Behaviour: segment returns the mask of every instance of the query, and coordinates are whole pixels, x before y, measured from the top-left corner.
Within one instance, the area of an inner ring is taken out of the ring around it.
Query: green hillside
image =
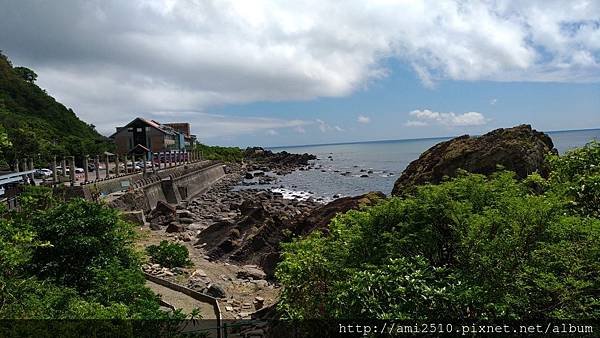
[[[98,133],[93,126],[81,121],[72,110],[67,108],[56,100],[35,84],[37,76],[34,71],[24,67],[13,67],[9,59],[0,52],[0,158],[2,163],[11,163],[15,157],[21,158],[33,156],[42,163],[50,159],[51,155],[70,155],[81,156],[85,154],[97,154],[111,147],[107,139]]]

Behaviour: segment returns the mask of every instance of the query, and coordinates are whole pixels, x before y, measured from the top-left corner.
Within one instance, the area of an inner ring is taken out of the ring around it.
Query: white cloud
[[[273,118],[229,116],[192,111],[186,112],[179,112],[163,111],[146,116],[163,123],[183,120],[188,121],[194,126],[194,131],[200,139],[220,138],[239,135],[249,134],[253,134],[261,132],[270,136],[278,135],[278,129],[284,129],[288,128],[294,130],[313,124],[313,121],[297,120],[298,119],[289,120]],[[123,125],[129,121],[124,118],[116,125]]]
[[[415,110],[410,112],[409,115],[415,118],[415,120],[410,120],[405,123],[406,126],[425,126],[431,124],[430,123],[443,125],[451,127],[466,126],[474,126],[486,124],[488,121],[480,112],[469,112],[458,114],[451,112],[446,113],[442,112],[436,112],[426,109],[424,110]]]
[[[364,124],[367,124],[371,122],[371,121],[370,117],[362,115],[359,115],[357,119],[357,122]]]
[[[420,127],[429,125],[426,122],[414,120],[409,120],[403,125],[410,127]]]
[[[383,61],[393,58],[412,67],[425,86],[433,86],[441,80],[600,82],[600,1],[578,0],[538,0],[524,1],[490,0],[477,1],[437,0],[408,1],[398,0],[349,0],[345,2],[317,0],[302,2],[211,0],[202,1],[104,0],[80,1],[76,0],[46,1],[21,0],[5,2],[0,13],[0,39],[3,49],[15,63],[35,68],[39,75],[39,84],[67,105],[73,107],[83,119],[103,129],[113,128],[115,119],[166,110],[179,111],[204,111],[215,105],[261,101],[301,100],[319,97],[337,97],[347,95],[388,74]]]
[[[333,126],[330,125],[324,121],[320,119],[316,119],[316,121],[318,125],[319,130],[323,133],[329,132],[332,131],[342,132],[345,130],[344,129],[337,125]]]
[[[305,128],[301,127],[303,126],[299,126],[293,129],[295,130],[295,131],[300,134],[305,134],[306,132]]]

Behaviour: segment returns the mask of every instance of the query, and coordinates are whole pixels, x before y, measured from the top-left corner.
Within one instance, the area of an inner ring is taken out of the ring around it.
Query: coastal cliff
[[[544,133],[532,129],[530,125],[520,125],[515,127],[497,129],[481,136],[473,137],[465,135],[437,144],[426,151],[416,160],[410,163],[395,183],[392,194],[398,196],[403,195],[410,191],[416,186],[427,183],[439,183],[446,177],[454,177],[460,168],[469,172],[487,175],[498,170],[499,166],[507,170],[514,171],[519,178],[523,178],[536,171],[545,177],[550,172],[544,157],[550,152],[556,152],[551,138]]]

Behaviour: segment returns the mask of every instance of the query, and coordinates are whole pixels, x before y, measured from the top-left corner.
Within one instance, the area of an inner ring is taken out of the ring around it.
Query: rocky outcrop
[[[305,235],[317,229],[326,229],[331,219],[337,215],[355,209],[374,204],[386,196],[380,192],[373,192],[361,196],[340,198],[325,205],[317,206],[309,202],[293,202],[283,199],[246,201],[239,206],[242,215],[234,220],[214,223],[199,234],[197,245],[203,248],[211,259],[226,259],[239,264],[253,264],[259,266],[271,278],[276,265],[280,260],[280,243],[290,241],[292,237]],[[295,210],[276,208],[270,206],[277,203],[296,203]],[[290,210],[295,215],[289,215]]]
[[[426,151],[416,160],[410,163],[395,184],[391,195],[402,195],[408,192],[417,185],[428,183],[440,183],[445,176],[453,177],[459,168],[473,173],[488,174],[497,171],[500,166],[507,170],[514,171],[519,178],[523,178],[536,171],[544,176],[548,174],[548,167],[545,161],[545,156],[550,152],[556,152],[551,139],[548,135],[532,129],[530,125],[522,125],[511,128],[494,130],[482,136],[472,137],[465,135],[443,142],[439,143]]]
[[[253,170],[272,171],[282,174],[288,173],[300,167],[309,165],[309,160],[316,160],[316,156],[308,153],[300,154],[295,154],[284,151],[275,153],[269,150],[266,150],[260,147],[250,147],[245,150],[244,155],[245,159],[253,163]]]

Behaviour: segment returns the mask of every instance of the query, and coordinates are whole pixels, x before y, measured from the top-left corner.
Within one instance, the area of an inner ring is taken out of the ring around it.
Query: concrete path
[[[203,319],[216,319],[216,316],[212,304],[202,302],[191,297],[185,294],[147,280],[145,285],[148,287],[155,293],[161,296],[162,300],[172,305],[178,309],[182,309],[186,313],[190,313],[193,309],[197,308],[199,309]]]

